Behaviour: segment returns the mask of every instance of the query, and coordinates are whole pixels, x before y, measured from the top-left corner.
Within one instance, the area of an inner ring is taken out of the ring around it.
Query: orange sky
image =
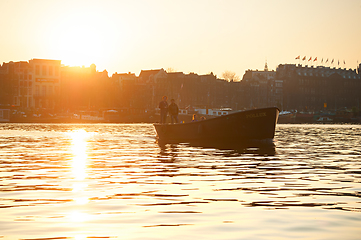
[[[298,63],[297,55],[318,58],[317,64],[321,64],[321,59],[335,59],[336,67],[356,68],[357,61],[361,62],[361,31],[359,31],[361,20],[361,0],[276,0],[158,0],[101,0],[97,1],[85,0],[0,0],[0,27],[1,31],[0,46],[0,62],[27,60],[34,58],[59,59],[64,65],[90,66],[93,62],[100,71],[106,69],[110,75],[115,72],[133,72],[137,74],[143,69],[172,68],[186,73],[191,72],[202,74],[213,72],[219,76],[226,70],[236,72],[241,78],[247,69],[263,69],[266,58],[270,69],[275,69],[279,63]],[[340,67],[336,64],[340,59]]]

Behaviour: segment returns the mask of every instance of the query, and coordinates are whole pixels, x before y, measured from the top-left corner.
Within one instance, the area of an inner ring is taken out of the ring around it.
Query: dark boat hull
[[[176,143],[184,142],[189,143],[233,143],[245,143],[257,140],[272,140],[274,137],[276,125],[279,113],[279,109],[274,107],[270,108],[266,108],[244,111],[231,114],[207,120],[187,123],[173,124],[154,124],[157,134],[158,140],[163,142]]]

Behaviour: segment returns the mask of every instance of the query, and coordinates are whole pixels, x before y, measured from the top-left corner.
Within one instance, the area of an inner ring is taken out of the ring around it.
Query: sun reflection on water
[[[84,222],[91,219],[91,215],[88,214],[83,212],[78,211],[74,211],[70,213],[69,217],[71,222]]]
[[[73,175],[76,180],[83,180],[87,177],[86,168],[88,155],[87,154],[87,140],[91,134],[82,129],[80,130],[71,132],[70,135],[72,138],[72,150],[74,157],[73,156],[72,167],[72,171]]]
[[[85,205],[89,203],[89,199],[86,195],[85,190],[89,185],[85,182],[88,175],[87,170],[88,160],[87,149],[88,139],[92,134],[81,129],[79,130],[70,132],[69,134],[71,138],[71,148],[73,156],[71,164],[71,169],[74,181],[72,189],[73,194],[73,202],[77,205]],[[90,216],[78,209],[78,210],[69,213],[69,218],[71,222],[84,222],[88,220]]]

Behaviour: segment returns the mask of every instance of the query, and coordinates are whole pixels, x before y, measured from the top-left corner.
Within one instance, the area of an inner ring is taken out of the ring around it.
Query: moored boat
[[[191,143],[204,143],[241,144],[253,141],[268,140],[272,140],[274,137],[276,125],[279,113],[279,109],[275,107],[272,107],[238,112],[210,119],[187,123],[171,124],[153,124],[157,133],[158,141],[173,143],[178,143],[182,142]]]

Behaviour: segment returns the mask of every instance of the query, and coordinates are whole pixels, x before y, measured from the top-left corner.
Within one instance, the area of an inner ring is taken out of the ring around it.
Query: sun
[[[104,51],[102,42],[100,37],[98,36],[86,27],[81,28],[77,28],[69,29],[67,33],[63,36],[61,41],[59,44],[59,48],[61,56],[62,62],[67,65],[74,66],[90,66],[93,62],[98,60],[101,56]]]
[[[109,23],[105,21],[103,17],[92,11],[76,11],[59,20],[58,22],[54,27],[52,35],[53,43],[53,50],[58,59],[60,59],[64,65],[75,66],[90,66],[91,64],[103,61],[112,44],[111,44],[107,33],[113,27]]]

